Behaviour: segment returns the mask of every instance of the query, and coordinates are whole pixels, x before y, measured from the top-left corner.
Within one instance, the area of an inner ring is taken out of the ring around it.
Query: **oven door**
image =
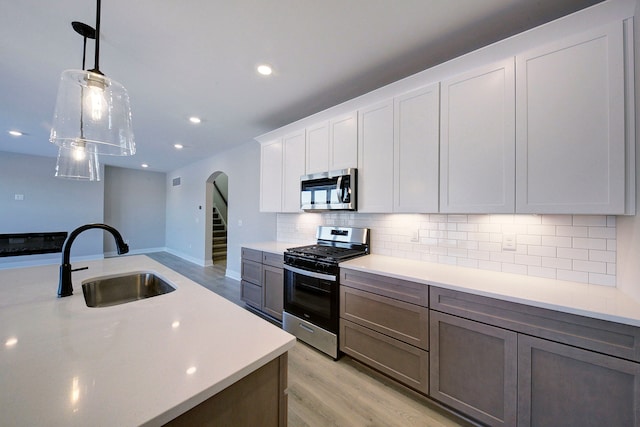
[[[338,332],[338,299],[339,295],[338,282],[336,276],[314,272],[287,265],[284,265],[284,285],[285,289],[284,306],[284,311],[296,316],[335,334]]]

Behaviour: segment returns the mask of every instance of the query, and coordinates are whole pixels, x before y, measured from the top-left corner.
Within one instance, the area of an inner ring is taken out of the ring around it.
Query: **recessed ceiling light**
[[[9,134],[13,136],[22,136],[23,134],[22,132],[15,130],[12,130],[8,131]]]
[[[190,117],[189,120],[192,123],[197,124],[201,123],[201,119],[198,117],[192,116],[194,117]]]
[[[144,163],[140,165],[142,166],[140,167],[144,168],[148,168],[149,166],[148,164]]]
[[[263,64],[264,65],[260,65],[256,68],[259,74],[267,76],[272,74],[272,69],[269,65]]]
[[[178,149],[179,150],[185,147],[181,144],[177,143],[175,145],[174,143],[174,148]]]

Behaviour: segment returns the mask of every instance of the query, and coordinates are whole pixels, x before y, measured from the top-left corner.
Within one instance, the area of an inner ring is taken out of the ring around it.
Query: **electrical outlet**
[[[504,236],[503,234],[502,249],[504,251],[515,251],[516,249],[516,235],[512,234],[505,234]]]
[[[412,232],[410,241],[413,242],[419,242],[419,229],[416,229],[416,230]]]

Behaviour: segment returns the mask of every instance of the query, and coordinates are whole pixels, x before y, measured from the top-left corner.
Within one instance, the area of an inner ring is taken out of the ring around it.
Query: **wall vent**
[[[175,177],[177,178],[173,178],[172,183],[173,187],[182,185],[181,184],[181,177]]]

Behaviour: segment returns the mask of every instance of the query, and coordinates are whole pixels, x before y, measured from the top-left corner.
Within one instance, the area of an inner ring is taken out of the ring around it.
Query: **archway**
[[[216,171],[206,180],[206,220],[205,257],[214,265],[226,266],[227,253],[228,189],[228,177],[223,171]]]

